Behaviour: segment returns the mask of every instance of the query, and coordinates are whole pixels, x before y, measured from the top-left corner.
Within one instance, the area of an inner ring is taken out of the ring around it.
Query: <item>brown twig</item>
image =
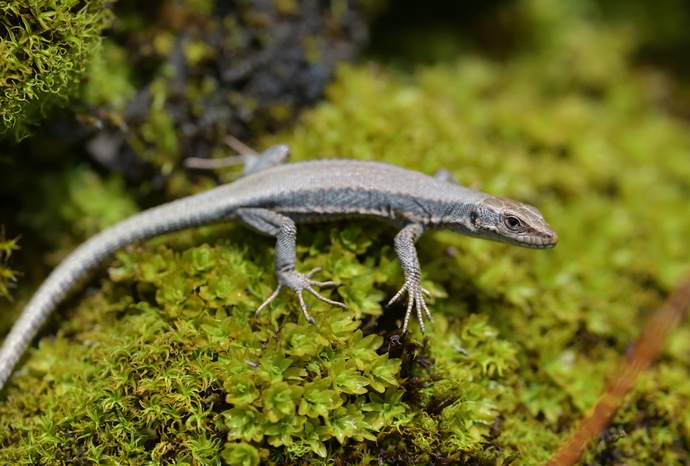
[[[668,336],[677,325],[684,319],[690,304],[690,275],[679,283],[679,285],[672,295],[651,316],[643,329],[634,346],[632,351],[617,373],[607,386],[592,414],[582,422],[580,426],[562,446],[557,453],[548,464],[554,466],[566,466],[575,464],[579,459],[587,446],[609,423],[621,405],[625,396],[632,389],[639,374],[650,366],[653,361],[658,357]]]

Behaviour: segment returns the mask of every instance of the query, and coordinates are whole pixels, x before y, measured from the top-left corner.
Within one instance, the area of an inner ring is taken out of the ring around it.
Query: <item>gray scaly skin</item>
[[[0,348],[0,389],[4,386],[18,361],[49,315],[66,296],[105,259],[115,251],[135,241],[177,230],[220,221],[239,220],[258,231],[276,237],[275,265],[278,287],[256,312],[264,309],[284,286],[296,293],[306,320],[313,322],[302,296],[303,290],[334,306],[346,307],[320,295],[313,287],[335,286],[334,282],[320,282],[310,279],[317,269],[305,274],[296,271],[296,222],[326,221],[346,217],[373,218],[385,221],[400,229],[394,240],[395,249],[404,273],[405,283],[389,304],[407,294],[407,309],[402,328],[406,332],[411,314],[414,310],[424,332],[423,316],[432,319],[424,298],[430,294],[420,284],[421,273],[415,243],[426,230],[447,229],[469,236],[532,248],[546,249],[556,245],[558,237],[536,208],[511,200],[498,198],[458,185],[445,173],[433,177],[384,163],[333,159],[281,164],[288,156],[289,148],[278,144],[258,156],[246,158],[244,177],[232,183],[141,212],[99,233],[82,244],[51,273],[29,302]]]

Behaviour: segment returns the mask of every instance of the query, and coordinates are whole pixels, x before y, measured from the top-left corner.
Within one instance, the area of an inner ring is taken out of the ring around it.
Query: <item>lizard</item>
[[[446,229],[472,237],[482,238],[529,248],[545,249],[555,247],[559,237],[535,207],[508,199],[496,197],[459,185],[446,170],[432,176],[381,162],[346,159],[326,159],[287,163],[289,146],[280,144],[271,147],[259,155],[243,155],[245,167],[241,177],[233,182],[145,210],[107,228],[84,242],[53,270],[28,302],[0,348],[0,390],[4,386],[21,357],[47,318],[72,290],[114,252],[136,241],[178,230],[216,222],[237,220],[259,232],[276,238],[274,260],[277,288],[258,308],[257,313],[270,304],[284,286],[296,293],[304,318],[313,323],[303,296],[306,291],[325,303],[343,308],[344,304],[324,297],[315,288],[337,286],[331,281],[320,282],[311,278],[321,269],[303,273],[296,271],[296,223],[325,221],[355,217],[380,219],[400,229],[394,239],[394,248],[403,271],[404,284],[387,305],[394,303],[407,294],[407,307],[401,330],[405,334],[413,311],[424,333],[424,317],[432,320],[425,299],[430,293],[421,286],[421,270],[415,246],[416,242],[426,230]]]

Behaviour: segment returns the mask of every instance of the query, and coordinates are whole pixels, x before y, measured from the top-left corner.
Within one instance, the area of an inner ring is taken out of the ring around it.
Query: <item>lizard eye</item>
[[[522,223],[517,217],[511,216],[506,216],[504,220],[504,223],[507,228],[512,231],[516,231],[519,230],[522,225]]]

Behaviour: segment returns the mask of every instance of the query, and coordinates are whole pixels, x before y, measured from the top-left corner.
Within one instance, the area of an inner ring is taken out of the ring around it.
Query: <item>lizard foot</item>
[[[288,271],[278,272],[278,285],[274,292],[260,305],[256,312],[258,314],[272,301],[276,298],[283,286],[287,287],[296,294],[300,302],[300,306],[307,321],[313,324],[315,322],[312,316],[308,313],[307,306],[304,300],[302,292],[306,291],[310,293],[318,299],[328,304],[346,309],[345,304],[326,298],[317,292],[314,287],[324,288],[325,287],[333,287],[339,284],[333,281],[320,282],[310,279],[313,275],[319,272],[322,268],[316,268],[305,274],[294,270]]]
[[[399,300],[405,292],[408,294],[408,299],[405,317],[402,328],[402,335],[406,333],[408,327],[409,319],[414,308],[417,316],[422,334],[425,332],[423,317],[426,316],[429,321],[433,321],[432,316],[424,300],[424,296],[431,297],[430,292],[422,287],[418,278],[416,279],[406,279],[404,285],[388,303],[389,306]]]

